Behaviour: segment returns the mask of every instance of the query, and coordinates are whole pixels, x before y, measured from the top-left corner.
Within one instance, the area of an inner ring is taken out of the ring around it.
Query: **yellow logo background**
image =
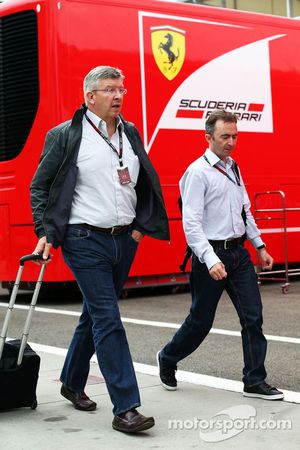
[[[154,58],[159,69],[168,80],[174,79],[180,71],[183,65],[185,57],[185,38],[184,31],[175,29],[172,27],[151,27],[151,42]]]

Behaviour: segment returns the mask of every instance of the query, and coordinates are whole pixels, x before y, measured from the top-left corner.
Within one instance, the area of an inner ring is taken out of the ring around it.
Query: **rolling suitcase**
[[[0,338],[0,410],[4,410],[22,407],[30,407],[34,410],[37,406],[36,390],[40,364],[40,358],[27,343],[28,336],[31,324],[32,316],[37,300],[45,268],[44,263],[41,267],[40,271],[29,308],[21,340],[6,341],[8,326],[15,302],[24,265],[26,261],[38,260],[42,257],[37,254],[32,254],[21,257],[20,264],[4,320]]]

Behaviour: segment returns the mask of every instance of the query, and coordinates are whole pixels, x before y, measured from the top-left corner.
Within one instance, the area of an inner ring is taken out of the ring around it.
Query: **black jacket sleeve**
[[[62,132],[57,132],[57,127],[49,131],[46,136],[45,142],[38,167],[31,182],[30,191],[30,199],[34,223],[34,228],[35,232],[39,238],[46,234],[43,225],[43,215],[48,202],[50,189],[53,182],[58,172],[63,160],[65,152],[65,146]]]

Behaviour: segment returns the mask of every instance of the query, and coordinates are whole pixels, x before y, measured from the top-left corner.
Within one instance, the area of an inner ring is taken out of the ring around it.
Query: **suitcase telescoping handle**
[[[7,334],[8,327],[12,311],[14,307],[15,301],[18,291],[21,277],[24,267],[25,262],[30,261],[42,260],[42,255],[34,253],[27,255],[20,258],[20,264],[15,281],[8,306],[2,329],[0,337],[0,360],[2,355]],[[45,268],[45,264],[42,264],[33,294],[31,302],[26,319],[25,325],[23,331],[18,356],[17,365],[21,364],[26,346],[31,325],[32,317],[35,308],[43,277]]]

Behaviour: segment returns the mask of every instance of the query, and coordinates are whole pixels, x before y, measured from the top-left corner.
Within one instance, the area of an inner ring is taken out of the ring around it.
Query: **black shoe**
[[[165,362],[160,356],[160,352],[158,352],[156,356],[158,368],[159,370],[159,375],[161,382],[162,386],[166,389],[172,391],[177,389],[177,381],[175,375],[176,370],[177,372],[177,367],[176,365]]]
[[[74,392],[70,390],[64,385],[61,386],[61,391],[60,391],[62,396],[71,401],[76,409],[84,411],[94,411],[98,405],[93,401],[83,392]]]
[[[244,386],[244,388],[243,395],[247,397],[253,397],[260,398],[268,400],[281,400],[284,398],[284,394],[280,391],[276,389],[277,388],[269,386],[264,380],[263,382],[257,385],[249,387],[250,386]]]
[[[116,430],[128,433],[133,433],[143,431],[151,428],[154,426],[155,422],[153,417],[146,417],[136,411],[136,409],[131,409],[125,413],[115,416],[112,423],[112,427]]]

